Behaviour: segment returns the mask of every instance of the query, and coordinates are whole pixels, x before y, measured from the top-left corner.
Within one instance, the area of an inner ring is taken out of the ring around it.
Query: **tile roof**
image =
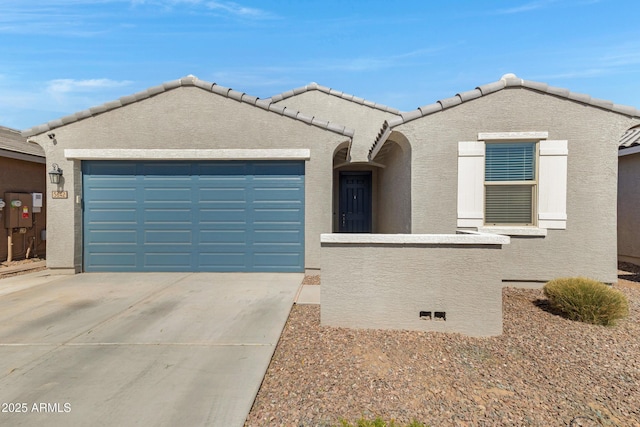
[[[6,127],[0,126],[0,151],[8,151],[40,157],[45,157],[45,153],[41,146],[35,143],[27,142],[26,138],[21,135],[20,131]]]
[[[159,94],[179,87],[194,86],[231,99],[249,104],[274,113],[352,138],[355,131],[338,124],[303,114],[298,111],[277,105],[270,98],[262,99],[213,83],[201,80],[194,76],[190,75],[180,79],[164,83],[135,94],[122,97],[116,100],[40,125],[23,131],[22,135],[27,137],[46,132],[73,122],[79,121],[136,102],[146,99]]]
[[[640,145],[640,127],[636,127],[628,130],[623,136],[620,141],[619,148],[622,149]]]
[[[592,98],[588,95],[572,92],[566,89],[550,86],[548,84],[520,79],[513,74],[505,74],[499,81],[487,84],[466,92],[459,93],[452,97],[444,99],[408,112],[400,113],[399,117],[384,122],[375,141],[369,151],[369,158],[373,159],[388,137],[394,127],[408,122],[452,107],[471,100],[511,87],[521,87],[556,96],[617,113],[633,117],[640,118],[640,110],[633,107],[616,104],[610,101]]]
[[[305,86],[293,89],[271,97],[270,100],[276,103],[288,98],[298,95],[305,92],[316,90],[349,101],[372,108],[398,115],[400,114],[400,110],[380,104],[352,95],[323,86],[313,82]]]

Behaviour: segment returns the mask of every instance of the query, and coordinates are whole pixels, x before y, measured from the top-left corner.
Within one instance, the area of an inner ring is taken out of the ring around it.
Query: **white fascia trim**
[[[401,245],[407,244],[420,245],[501,245],[510,243],[510,238],[506,236],[490,234],[372,234],[334,233],[332,234],[321,234],[321,243],[351,244],[386,245],[384,244]]]
[[[478,133],[478,140],[540,140],[548,138],[548,131],[543,131],[537,132],[486,132]]]
[[[524,227],[502,226],[485,226],[481,227],[478,227],[478,232],[484,233],[488,233],[511,236],[538,236],[543,237],[547,236],[547,230],[543,228],[531,227]]]
[[[91,160],[310,160],[310,149],[64,149],[64,156],[68,159]]]
[[[640,153],[640,145],[638,146],[631,147],[629,148],[625,148],[618,151],[618,155],[619,157],[633,154]]]

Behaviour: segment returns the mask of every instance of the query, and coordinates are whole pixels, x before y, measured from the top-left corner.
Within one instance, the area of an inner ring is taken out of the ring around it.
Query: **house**
[[[618,251],[618,261],[629,262],[640,266],[640,211],[638,207],[640,200],[640,126],[627,131],[621,140],[618,155]]]
[[[322,323],[344,326],[452,330],[483,336],[501,332],[500,292],[504,285],[536,286],[558,276],[585,275],[608,283],[616,280],[616,194],[618,141],[627,130],[640,124],[639,110],[507,74],[499,80],[406,113],[314,84],[263,100],[189,76],[22,132],[43,147],[49,160],[64,170],[60,184],[48,188],[67,197],[49,201],[49,214],[55,225],[49,232],[50,254],[47,267],[60,272],[99,271],[322,271]]]
[[[5,206],[0,209],[0,261],[20,259],[36,256],[44,256],[46,252],[46,245],[43,233],[46,227],[46,210],[44,205],[33,208],[34,193],[40,196],[38,200],[43,201],[43,194],[46,188],[46,176],[44,152],[40,146],[34,143],[30,143],[16,130],[0,126],[0,196],[1,204]],[[26,200],[25,206],[15,207],[11,206],[12,199],[11,194]],[[20,224],[8,224],[8,220],[10,216],[20,217]]]

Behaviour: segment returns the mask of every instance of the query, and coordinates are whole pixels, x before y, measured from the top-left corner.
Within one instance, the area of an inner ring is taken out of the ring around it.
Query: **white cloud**
[[[538,0],[540,1],[535,1],[524,4],[506,9],[501,9],[496,12],[499,14],[513,14],[527,12],[539,9],[544,8],[556,2],[556,0]]]
[[[133,83],[130,81],[118,81],[102,78],[104,79],[90,79],[86,80],[64,79],[58,79],[52,80],[47,83],[47,91],[53,94],[62,94],[76,92],[91,92],[105,89],[109,89],[127,86]]]
[[[233,15],[245,18],[255,18],[259,19],[270,18],[274,17],[274,15],[266,11],[260,9],[243,6],[233,2],[211,1],[207,1],[205,4],[206,7],[212,10],[221,10]]]

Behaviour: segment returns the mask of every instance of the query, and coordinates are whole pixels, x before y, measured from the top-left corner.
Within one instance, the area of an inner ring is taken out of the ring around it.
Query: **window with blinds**
[[[534,220],[536,181],[536,142],[525,142],[523,143],[487,143],[485,150],[485,224],[498,225],[534,225]]]

